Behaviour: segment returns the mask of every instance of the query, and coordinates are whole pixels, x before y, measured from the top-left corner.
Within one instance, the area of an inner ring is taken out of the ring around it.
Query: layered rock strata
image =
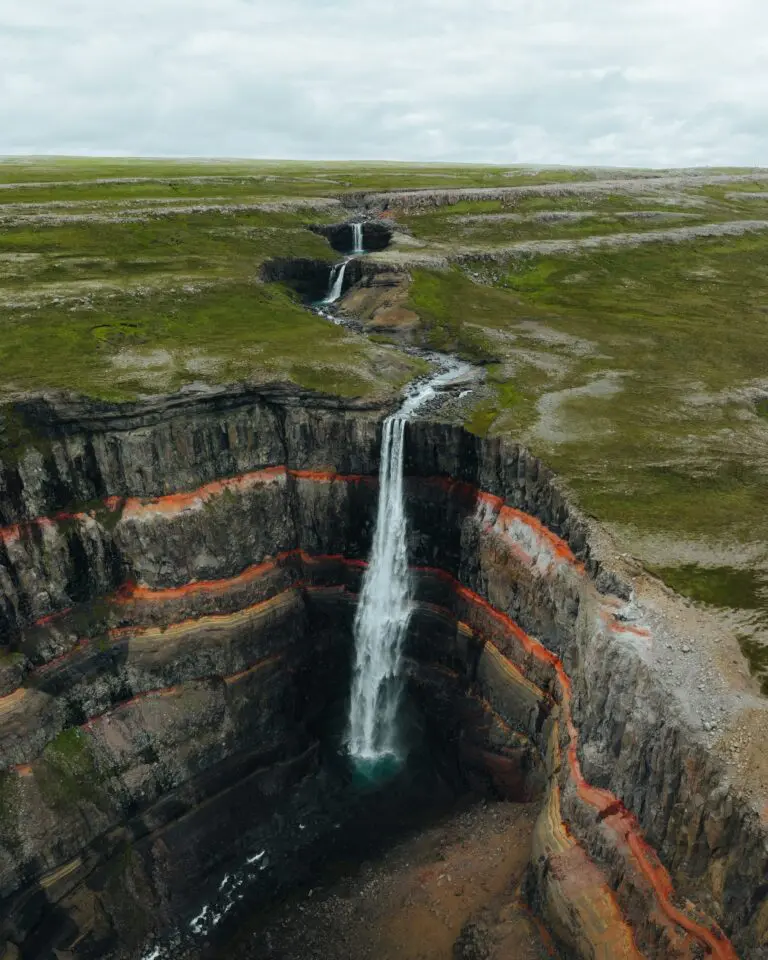
[[[336,224],[324,225],[310,225],[309,229],[327,238],[332,247],[336,250],[343,253],[349,253],[353,251],[354,245],[353,229],[350,221],[345,221]],[[363,247],[368,252],[373,252],[385,249],[391,242],[393,229],[390,224],[381,219],[373,219],[362,222]]]
[[[4,656],[0,705],[0,881],[6,941],[21,944],[25,957],[50,957],[55,947],[77,957],[132,956],[147,936],[192,918],[234,863],[255,863],[292,817],[321,816],[325,786],[320,752],[325,712],[347,694],[353,608],[375,516],[381,414],[277,390],[268,393],[176,398],[115,410],[50,402],[26,409],[25,435],[2,467],[0,562]],[[529,898],[560,942],[579,957],[759,957],[768,943],[766,826],[757,809],[732,790],[653,660],[654,635],[622,583],[590,554],[588,529],[539,462],[518,447],[478,439],[457,428],[418,421],[407,435],[407,502],[417,603],[406,650],[408,688],[430,735],[445,744],[462,778],[504,796],[543,801],[528,884]]]

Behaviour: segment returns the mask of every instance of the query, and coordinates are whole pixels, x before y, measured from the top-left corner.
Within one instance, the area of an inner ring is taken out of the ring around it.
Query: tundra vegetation
[[[457,353],[482,365],[487,379],[460,414],[475,433],[511,435],[555,467],[580,506],[605,524],[621,549],[687,597],[726,611],[758,678],[768,677],[764,632],[768,630],[768,516],[765,511],[768,458],[768,172],[759,170],[649,171],[432,165],[45,159],[0,161],[0,436],[6,443],[25,434],[12,404],[29,391],[61,390],[118,402],[198,385],[286,380],[341,396],[386,401],[424,366],[399,350],[396,333],[367,337],[313,314],[289,285],[263,282],[260,268],[271,258],[305,258],[329,266],[340,256],[308,226],[335,224],[352,215],[384,216],[395,230],[392,245],[369,261],[406,277],[406,307],[419,321],[409,332],[411,342]]]

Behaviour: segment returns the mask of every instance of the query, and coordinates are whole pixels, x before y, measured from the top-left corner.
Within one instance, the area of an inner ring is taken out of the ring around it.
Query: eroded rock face
[[[354,245],[353,228],[349,221],[336,224],[324,225],[311,225],[309,229],[327,238],[332,247],[340,253],[352,253]],[[390,244],[392,237],[392,226],[384,220],[378,219],[371,219],[362,223],[363,246],[366,252],[375,252],[383,250]]]
[[[351,621],[374,522],[381,410],[359,410],[281,389],[265,392],[168,399],[122,409],[48,401],[26,410],[35,436],[0,467],[0,612],[6,654],[0,667],[0,895],[3,900],[3,936],[32,959],[68,949],[73,957],[130,956],[156,932],[198,924],[203,905],[229,893],[235,874],[254,897],[266,884],[289,883],[332,826],[327,810],[339,811],[321,757],[326,713],[346,697],[351,657]],[[407,432],[407,502],[417,603],[405,651],[408,688],[428,731],[463,780],[501,795],[543,803],[527,888],[529,900],[567,950],[581,957],[755,957],[768,945],[765,898],[766,830],[758,810],[734,792],[653,665],[651,632],[638,612],[627,614],[627,588],[591,554],[587,523],[571,509],[548,471],[524,450],[436,423],[416,422]],[[261,873],[267,848],[274,872]]]

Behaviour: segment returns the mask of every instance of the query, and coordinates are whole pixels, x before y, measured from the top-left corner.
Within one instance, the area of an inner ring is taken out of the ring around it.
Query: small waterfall
[[[397,413],[387,418],[383,424],[378,508],[371,556],[364,578],[354,623],[355,645],[356,649],[347,738],[350,754],[360,763],[374,763],[387,757],[399,758],[397,719],[401,690],[400,670],[402,649],[412,610],[412,589],[408,565],[407,524],[403,491],[403,469],[405,425],[411,413],[436,394],[438,386],[448,383],[470,370],[467,364],[452,362],[441,373],[418,385],[411,393]]]
[[[341,263],[333,266],[330,274],[328,294],[322,303],[329,304],[336,302],[340,297],[342,293],[345,272],[350,259],[350,257]]]
[[[365,253],[364,247],[363,230],[363,223],[352,223],[353,243],[352,255],[359,255]]]

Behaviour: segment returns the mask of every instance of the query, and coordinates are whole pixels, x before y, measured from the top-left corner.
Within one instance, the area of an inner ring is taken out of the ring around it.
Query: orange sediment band
[[[70,521],[87,519],[87,515],[83,513],[73,513],[61,512],[49,517],[42,517],[0,528],[0,542],[9,545],[21,539],[35,529],[41,530],[53,528],[59,523]]]
[[[39,619],[35,622],[34,626],[48,626],[54,623],[59,619],[64,617],[68,614],[72,612],[73,607],[68,607],[50,614]]]
[[[275,559],[250,566],[236,576],[225,579],[196,581],[177,587],[153,589],[133,583],[124,584],[115,596],[115,602],[121,604],[133,601],[156,601],[180,599],[196,595],[217,595],[224,594],[237,587],[249,585],[277,568],[281,559],[294,555],[296,551],[283,554]]]
[[[258,662],[238,673],[224,678],[224,683],[229,686],[235,684],[248,676],[252,676],[270,666],[281,662],[283,658],[282,654],[276,654]]]
[[[662,913],[704,948],[707,954],[719,960],[738,960],[738,956],[723,932],[713,923],[708,927],[693,920],[673,904],[674,888],[670,877],[654,850],[645,840],[637,820],[614,794],[588,784],[583,776],[578,756],[578,731],[572,719],[571,706],[571,681],[558,657],[523,631],[511,618],[492,607],[486,600],[462,585],[442,570],[440,578],[453,581],[457,595],[482,610],[513,635],[520,643],[523,649],[544,664],[554,668],[558,683],[569,739],[567,754],[570,771],[580,798],[603,815],[605,821],[619,838],[625,842],[637,866],[653,890]]]
[[[28,691],[26,687],[18,687],[16,690],[0,699],[0,715],[11,710],[23,701]]]
[[[225,594],[238,587],[248,585],[295,560],[307,565],[320,565],[324,563],[340,563],[349,567],[362,569],[367,566],[366,561],[345,558],[341,555],[311,555],[300,549],[283,552],[270,559],[251,566],[233,577],[215,580],[196,581],[177,587],[153,589],[132,583],[124,584],[113,598],[119,605],[135,601],[162,601],[178,599],[198,595],[209,595],[213,596]]]
[[[265,600],[229,614],[210,614],[200,617],[187,619],[171,625],[162,627],[121,627],[109,631],[110,640],[116,641],[125,637],[138,640],[145,639],[154,639],[173,640],[188,632],[212,627],[234,624],[247,620],[270,609],[276,608],[289,601],[292,595],[297,596],[303,585],[300,581],[292,586]]]
[[[503,506],[500,511],[500,520],[515,520],[523,524],[532,530],[542,539],[546,541],[557,557],[583,572],[585,566],[576,559],[569,545],[561,538],[556,535],[537,518],[529,514],[509,506]]]
[[[227,491],[239,492],[274,483],[287,476],[302,480],[323,483],[331,482],[377,484],[377,476],[350,474],[340,474],[330,470],[295,470],[279,465],[208,483],[194,490],[150,498],[129,498],[109,497],[103,501],[105,508],[114,511],[122,507],[122,515],[129,518],[155,514],[170,516],[205,502]],[[426,485],[437,486],[454,496],[472,503],[485,503],[506,520],[514,519],[524,524],[545,540],[559,557],[580,567],[567,544],[538,520],[530,515],[511,507],[505,506],[503,498],[481,490],[469,483],[448,478],[419,478],[408,478]],[[61,521],[87,519],[88,514],[62,512],[49,517],[40,517],[23,523],[0,528],[0,541],[8,543],[20,538],[24,531],[37,527],[50,527]]]
[[[211,482],[193,491],[167,495],[151,499],[129,498],[123,502],[123,517],[137,517],[155,514],[172,515],[195,506],[227,491],[240,492],[260,486],[274,483],[287,475],[287,469],[283,466],[276,466],[230,478]]]
[[[578,758],[578,733],[571,715],[571,683],[558,657],[528,635],[509,617],[444,571],[432,568],[419,568],[452,584],[457,596],[480,609],[516,638],[524,651],[554,670],[558,683],[569,738],[568,763],[579,797],[603,815],[604,821],[626,845],[633,859],[653,890],[663,914],[702,946],[707,954],[720,960],[738,960],[731,944],[714,923],[708,927],[697,923],[673,905],[674,888],[668,873],[644,838],[636,819],[612,793],[591,786],[584,780]],[[374,477],[341,475],[328,471],[289,471],[284,466],[271,468],[206,485],[194,492],[175,494],[146,501],[133,498],[123,502],[124,515],[135,516],[150,513],[173,514],[228,490],[242,490],[278,481],[283,475],[316,482],[376,482]],[[136,586],[124,588],[119,599],[167,599],[205,592],[225,592],[233,586],[256,579],[290,556],[298,556],[305,564],[316,564],[333,561],[360,568],[366,565],[361,561],[351,561],[341,556],[311,557],[303,551],[292,551],[273,560],[250,568],[231,580],[202,582],[164,590],[152,590]],[[422,482],[436,484],[451,492],[498,509],[500,520],[520,522],[544,541],[557,557],[580,571],[584,569],[567,544],[535,517],[502,503],[501,498],[477,490],[473,485],[442,478],[419,478]],[[6,544],[18,539],[33,525],[44,527],[63,520],[84,518],[86,514],[59,514],[52,518],[44,518],[0,529],[0,540]],[[113,712],[150,697],[173,696],[178,692],[177,686],[163,690],[146,692],[113,708]],[[18,703],[26,691],[22,688],[0,701],[0,712]],[[613,622],[609,625],[612,630],[647,635],[647,630]],[[107,505],[114,510],[120,504],[112,497]],[[82,726],[86,729],[99,717],[94,717]]]
[[[608,624],[610,630],[615,633],[633,634],[634,635],[647,638],[650,637],[650,632],[647,628],[639,627],[618,621],[613,617]]]
[[[301,470],[291,469],[287,471],[290,476],[299,479],[325,483],[338,481],[352,483],[363,483],[378,484],[378,477],[374,475],[354,474],[339,474],[333,471]]]
[[[653,890],[660,908],[666,917],[699,943],[707,953],[718,960],[738,960],[738,956],[723,932],[713,922],[709,928],[694,921],[673,905],[674,888],[670,877],[654,850],[645,840],[636,819],[616,796],[608,791],[591,786],[584,779],[578,757],[578,732],[571,715],[571,682],[558,658],[536,641],[529,637],[526,649],[543,662],[552,664],[555,668],[560,688],[569,739],[567,755],[569,768],[580,798],[599,812],[616,835],[626,842],[635,862]],[[510,628],[519,639],[521,630],[511,619],[497,612],[497,616],[507,620]],[[462,587],[463,592],[484,607],[488,604],[481,598]]]
[[[281,465],[271,467],[222,480],[212,482],[192,491],[166,495],[150,499],[130,498],[123,503],[123,516],[132,517],[150,514],[172,515],[207,501],[227,491],[242,492],[261,486],[272,484],[288,476],[298,479],[324,483],[339,481],[348,483],[377,482],[377,478],[363,475],[343,475],[330,471],[293,470]]]

